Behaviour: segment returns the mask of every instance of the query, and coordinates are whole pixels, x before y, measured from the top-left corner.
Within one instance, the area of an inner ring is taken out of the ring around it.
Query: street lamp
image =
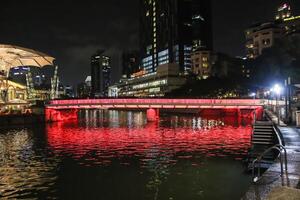
[[[273,91],[276,95],[276,105],[277,111],[278,125],[280,125],[280,108],[278,104],[278,101],[282,91],[282,87],[278,84],[275,84],[273,88]]]
[[[279,84],[275,84],[273,88],[273,90],[275,93],[275,95],[276,93],[278,97],[281,93],[282,89],[282,88]]]
[[[249,95],[249,96],[253,98],[254,100],[256,96],[256,92],[255,94],[254,92]]]

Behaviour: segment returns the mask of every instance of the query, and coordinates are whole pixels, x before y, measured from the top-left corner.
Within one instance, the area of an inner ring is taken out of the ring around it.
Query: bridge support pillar
[[[50,122],[65,121],[74,120],[78,119],[77,110],[77,109],[66,110],[62,110],[56,109],[46,108],[45,111],[45,118],[46,122]]]
[[[159,119],[159,109],[155,109],[152,108],[148,109],[147,110],[147,121],[151,122],[156,121]]]

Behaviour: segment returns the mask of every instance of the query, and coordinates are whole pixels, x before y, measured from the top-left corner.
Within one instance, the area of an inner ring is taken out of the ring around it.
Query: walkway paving
[[[242,199],[244,200],[248,199],[255,200],[274,199],[274,195],[279,191],[286,191],[281,187],[285,186],[293,188],[300,188],[300,181],[299,183],[300,177],[300,129],[295,127],[281,126],[279,128],[283,136],[285,142],[285,146],[287,150],[288,164],[288,170],[283,177],[280,176],[280,163],[278,162],[272,165],[263,175],[259,183],[253,184],[251,186],[246,194]],[[300,196],[298,198],[299,191],[297,190],[289,190],[288,193],[293,194],[294,193],[297,198],[290,198],[287,196],[283,199],[300,199]]]

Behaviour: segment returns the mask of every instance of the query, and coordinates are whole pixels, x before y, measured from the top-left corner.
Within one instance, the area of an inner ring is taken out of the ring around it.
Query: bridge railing
[[[216,104],[221,105],[266,105],[266,101],[261,99],[74,99],[70,100],[51,100],[48,105],[80,105],[87,104],[85,105],[92,104],[208,104],[212,105]]]

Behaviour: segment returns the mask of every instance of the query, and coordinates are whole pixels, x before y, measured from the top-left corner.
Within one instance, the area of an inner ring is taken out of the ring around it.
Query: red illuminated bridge
[[[193,109],[206,110],[214,110],[216,109],[221,110],[236,111],[238,114],[242,110],[249,110],[256,112],[257,116],[261,115],[264,105],[266,105],[266,101],[259,99],[80,99],[76,100],[53,100],[49,102],[46,106],[46,121],[59,121],[77,117],[77,111],[80,109],[140,109],[147,110],[147,117],[150,122],[157,119],[159,115],[159,109]]]

